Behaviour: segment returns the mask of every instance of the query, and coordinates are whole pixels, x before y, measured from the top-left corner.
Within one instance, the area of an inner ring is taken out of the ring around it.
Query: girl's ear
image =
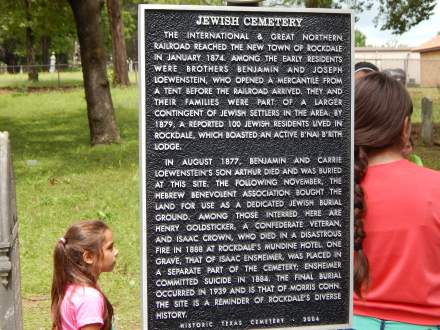
[[[403,144],[404,145],[408,144],[411,134],[411,122],[409,116],[406,116],[404,120],[403,128],[402,131],[401,136]]]
[[[95,255],[90,251],[85,250],[83,253],[83,258],[84,262],[90,265],[92,265],[95,261]]]

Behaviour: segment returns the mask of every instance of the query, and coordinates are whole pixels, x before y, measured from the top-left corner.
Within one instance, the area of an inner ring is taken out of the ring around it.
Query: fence
[[[385,59],[374,57],[357,57],[355,62],[366,61],[373,63],[382,71],[384,70],[397,69],[403,70],[405,75],[408,86],[413,87],[440,87],[440,59],[409,59],[405,58]]]
[[[0,74],[11,73],[28,73],[31,68],[35,68],[39,72],[48,72],[52,73],[56,72],[75,71],[81,71],[81,64],[61,64],[31,65],[27,65],[23,64],[17,65],[7,65],[0,62]],[[138,62],[132,60],[128,60],[127,63],[129,72],[137,71]],[[108,68],[112,68],[112,63],[108,63]]]
[[[34,65],[30,66],[26,65],[18,65],[8,66],[4,64],[0,64],[0,88],[6,89],[11,88],[11,89],[25,87],[29,85],[35,87],[56,87],[60,88],[69,87],[75,87],[82,86],[83,82],[82,69],[81,65],[59,64],[53,66],[49,65]],[[137,83],[138,76],[137,78],[138,63],[134,61],[128,61],[129,76],[132,83]],[[32,70],[36,70],[38,73],[38,82],[33,83],[29,83],[28,78],[28,73]],[[112,65],[107,64],[108,74],[110,81],[113,74]]]

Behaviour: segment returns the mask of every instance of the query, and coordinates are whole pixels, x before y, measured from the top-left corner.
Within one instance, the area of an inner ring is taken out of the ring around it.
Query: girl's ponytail
[[[355,178],[354,199],[354,265],[355,263],[354,272],[354,292],[360,297],[362,297],[362,287],[364,283],[368,281],[369,269],[368,259],[363,252],[363,239],[365,238],[364,223],[365,207],[364,194],[361,183],[366,173],[368,165],[368,157],[363,147],[356,146],[355,149],[355,169],[354,174]]]
[[[54,264],[53,277],[52,282],[51,297],[52,305],[51,303],[52,325],[52,329],[61,330],[60,306],[65,294],[65,288],[67,284],[67,278],[66,270],[68,269],[67,264],[67,259],[65,253],[65,240],[63,236],[56,244],[54,250],[54,256],[53,260]]]
[[[402,133],[405,121],[409,119],[412,113],[412,101],[404,86],[396,80],[379,72],[374,72],[356,81],[355,94],[355,145],[354,220],[354,248],[355,252],[354,269],[354,292],[362,298],[362,289],[368,287],[369,273],[369,265],[363,242],[366,237],[364,226],[366,211],[365,196],[361,184],[367,172],[368,164],[368,156],[389,148],[395,148],[400,151],[406,141],[402,141]]]

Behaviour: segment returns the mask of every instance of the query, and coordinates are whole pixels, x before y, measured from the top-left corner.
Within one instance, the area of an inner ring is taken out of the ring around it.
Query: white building
[[[373,47],[355,47],[355,62],[367,61],[376,65],[381,71],[385,69],[395,69],[399,68],[404,70],[407,76],[406,80],[408,84],[420,84],[421,80],[420,73],[420,53],[412,51],[412,48],[391,48],[383,47],[379,48]]]

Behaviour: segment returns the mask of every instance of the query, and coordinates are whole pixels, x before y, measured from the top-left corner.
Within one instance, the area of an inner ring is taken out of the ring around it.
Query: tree
[[[366,37],[361,31],[357,30],[355,30],[355,46],[358,47],[365,47],[366,43]]]
[[[35,66],[35,38],[33,26],[33,18],[32,14],[34,10],[30,0],[21,0],[17,1],[11,0],[2,0],[0,3],[0,24],[2,28],[3,40],[8,41],[19,39],[24,40],[25,49],[28,68],[28,77],[30,81],[38,81],[38,72]]]
[[[194,5],[200,5],[221,6],[225,4],[225,0],[147,0],[149,1],[141,0],[119,0],[123,2],[122,3],[121,13],[124,27],[124,32],[127,50],[127,54],[128,58],[135,60],[138,55],[137,25],[138,11],[138,4],[147,3],[151,4],[155,4]],[[278,0],[271,0],[271,3],[276,1]]]
[[[126,46],[124,36],[123,28],[123,24],[121,16],[121,10],[119,4],[119,0],[107,0],[107,6],[109,19],[110,23],[110,27],[112,39],[112,56],[114,71],[114,77],[113,81],[115,85],[129,85],[127,58]]]
[[[62,57],[70,56],[73,50],[73,46],[76,39],[76,31],[72,12],[69,6],[65,0],[40,0],[35,3],[39,5],[38,11],[34,13],[35,19],[34,29],[39,41],[38,45],[40,49],[40,59],[42,64],[49,65],[50,52],[54,52],[57,56],[57,63],[61,63]]]
[[[28,77],[29,81],[38,81],[38,71],[35,65],[35,51],[34,47],[35,43],[35,37],[34,32],[32,26],[32,18],[31,13],[32,9],[30,0],[23,0],[26,29],[26,50],[28,70]]]
[[[87,104],[88,118],[92,145],[119,142],[120,138],[115,118],[106,69],[106,53],[103,45],[101,31],[101,11],[104,4],[104,0],[67,0],[73,12],[76,25],[80,50],[85,91]]]
[[[381,30],[390,30],[395,34],[401,34],[408,31],[410,28],[427,19],[432,15],[437,2],[436,0],[380,0],[379,15],[375,20],[376,24],[380,21],[383,22]]]
[[[19,62],[19,58],[17,49],[19,48],[21,40],[19,39],[8,36],[0,40],[1,44],[0,49],[0,61],[3,61],[7,66],[7,71],[12,74],[20,72]]]
[[[41,57],[43,64],[48,64],[49,50],[54,51],[58,54],[64,53],[68,53],[72,48],[75,32],[74,23],[72,13],[67,3],[63,0],[0,0],[0,48],[4,50],[0,54],[0,60],[4,61],[7,65],[18,65],[24,62],[31,65],[35,71],[31,74],[36,77],[37,73],[35,65]],[[39,57],[39,50],[42,52]]]
[[[304,4],[306,8],[332,8],[333,2],[332,0],[304,0]]]
[[[332,1],[334,0],[274,0],[273,2],[272,0],[272,5],[279,6],[296,6],[310,8],[336,8],[338,7],[338,3],[336,3],[340,0]]]
[[[437,3],[437,0],[379,0],[379,14],[375,19],[376,26],[381,23],[381,30],[390,30],[395,34],[401,34],[407,31],[414,26],[430,17]],[[274,5],[295,6],[303,6],[307,8],[340,8],[348,3],[346,0],[273,0]],[[378,2],[377,0],[360,0],[356,1],[350,1],[350,7],[357,11],[362,11],[371,7]]]

